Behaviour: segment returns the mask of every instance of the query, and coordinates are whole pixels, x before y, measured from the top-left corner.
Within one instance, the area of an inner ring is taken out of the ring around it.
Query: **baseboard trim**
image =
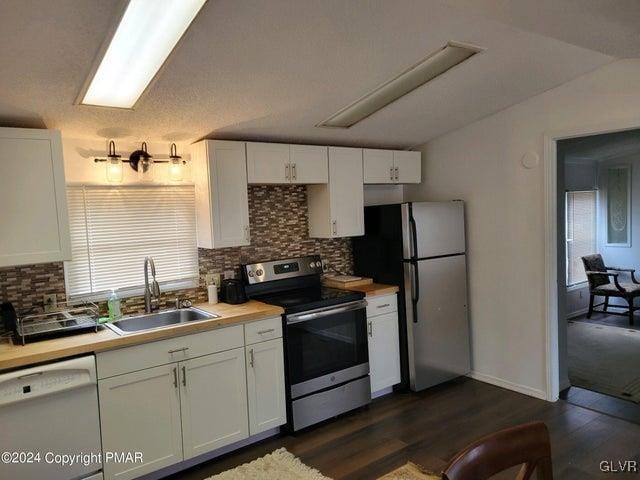
[[[567,319],[572,319],[588,313],[588,307],[582,309],[571,313],[567,315]]]
[[[515,383],[489,375],[473,371],[467,375],[467,376],[476,380],[520,393],[543,400],[548,400],[546,392],[523,385]]]

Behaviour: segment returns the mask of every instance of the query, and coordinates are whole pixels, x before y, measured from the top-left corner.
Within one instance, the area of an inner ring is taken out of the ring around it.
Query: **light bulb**
[[[178,182],[182,181],[183,177],[182,164],[180,158],[172,158],[169,163],[169,180]]]
[[[121,183],[123,178],[123,172],[122,163],[120,158],[108,158],[106,166],[106,178],[109,183]]]

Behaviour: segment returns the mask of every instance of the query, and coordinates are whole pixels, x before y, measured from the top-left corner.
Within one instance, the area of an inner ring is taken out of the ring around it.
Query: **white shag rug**
[[[284,448],[281,448],[269,454],[255,460],[232,469],[210,477],[205,480],[332,480],[323,475],[318,471],[304,464],[296,457]]]

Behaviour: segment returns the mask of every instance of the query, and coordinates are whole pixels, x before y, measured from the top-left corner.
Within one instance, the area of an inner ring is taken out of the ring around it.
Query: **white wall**
[[[403,202],[403,185],[364,185],[364,205],[366,206],[388,204],[399,203]]]
[[[544,134],[571,129],[600,127],[604,129],[614,124],[640,125],[640,59],[616,62],[432,141],[423,146],[423,181],[422,185],[405,187],[405,200],[444,200],[459,198],[467,202],[470,314],[472,333],[473,367],[478,378],[538,396],[546,395],[544,240],[544,213],[543,154]],[[521,159],[526,152],[536,152],[542,161],[537,168],[526,169],[521,166]]]

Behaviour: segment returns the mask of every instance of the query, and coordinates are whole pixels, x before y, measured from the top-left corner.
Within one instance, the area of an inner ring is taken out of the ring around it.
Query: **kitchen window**
[[[570,286],[585,282],[587,279],[581,257],[596,253],[597,248],[596,243],[596,203],[597,191],[592,191],[566,192],[566,262],[567,266],[566,277],[566,285]]]
[[[98,300],[107,298],[112,288],[117,288],[121,297],[143,294],[144,274],[143,268],[145,256],[153,256],[156,266],[157,279],[163,290],[195,287],[198,283],[198,260],[195,213],[195,195],[194,186],[68,186],[67,191],[73,260],[64,264],[66,289],[69,299],[88,298]]]

